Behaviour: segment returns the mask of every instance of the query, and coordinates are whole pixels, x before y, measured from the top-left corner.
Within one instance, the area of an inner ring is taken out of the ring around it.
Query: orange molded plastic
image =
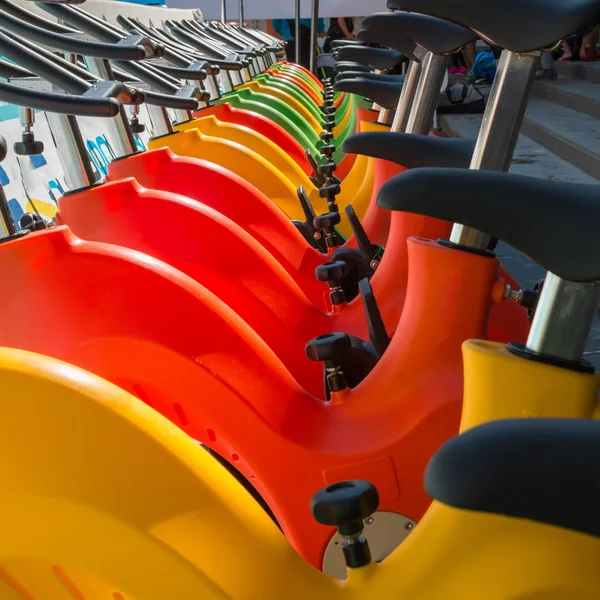
[[[193,114],[194,116],[201,117],[209,115],[213,115],[220,120],[245,126],[267,137],[293,159],[302,169],[308,175],[313,175],[312,170],[304,153],[304,150],[298,142],[285,130],[281,126],[262,115],[254,112],[233,107],[227,103],[223,103],[202,109]]]
[[[213,448],[235,467],[267,501],[286,535],[305,558],[318,567],[332,531],[317,524],[310,515],[309,500],[316,489],[340,479],[368,479],[380,489],[381,510],[398,512],[418,520],[430,504],[421,482],[425,466],[438,446],[458,431],[462,392],[461,341],[484,335],[489,308],[489,293],[497,274],[497,260],[447,249],[429,240],[409,240],[410,279],[403,317],[387,352],[368,378],[353,391],[337,395],[335,403],[328,404],[306,394],[253,331],[213,295],[189,277],[148,256],[111,245],[80,241],[63,226],[0,245],[0,275],[4,280],[21,282],[10,296],[0,296],[0,345],[34,351],[67,361],[102,376],[144,400],[199,441]],[[39,315],[52,329],[42,328],[32,315]]]

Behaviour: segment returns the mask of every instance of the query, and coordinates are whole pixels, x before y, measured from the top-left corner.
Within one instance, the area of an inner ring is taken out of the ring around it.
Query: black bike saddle
[[[402,133],[382,132],[361,132],[347,138],[343,143],[342,150],[347,153],[364,155],[393,162],[408,168],[424,167],[429,166],[468,169],[476,142],[476,138],[450,138]]]
[[[370,72],[371,70],[370,68],[361,64],[356,62],[345,61],[335,62],[334,71],[339,72],[351,71]]]
[[[382,48],[374,48],[366,46],[347,46],[338,49],[336,58],[342,61],[346,61],[357,62],[366,66],[381,70],[387,69],[396,65],[402,60],[403,56],[397,50]]]
[[[458,49],[468,43],[476,40],[478,36],[471,29],[437,18],[422,14],[414,13],[397,12],[395,13],[375,13],[368,16],[363,20],[363,27],[367,29],[378,30],[402,37],[406,37],[427,50],[436,54],[444,54]]]
[[[362,29],[356,34],[357,39],[366,43],[375,44],[391,48],[399,52],[409,60],[420,62],[420,59],[414,53],[417,45],[412,41],[406,38],[401,37],[385,32],[367,29]]]
[[[402,83],[391,81],[375,81],[364,78],[353,78],[335,82],[333,87],[335,91],[342,91],[356,94],[364,97],[376,103],[380,106],[387,109],[392,109],[396,108],[402,89]]]
[[[531,520],[600,537],[600,521],[597,517],[600,498],[600,462],[596,459],[600,454],[600,422],[594,420],[574,419],[512,419],[487,423],[469,430],[445,443],[431,459],[425,474],[425,489],[430,496],[452,507]]]
[[[335,81],[341,81],[356,78],[362,78],[373,81],[403,83],[405,79],[405,75],[396,74],[392,75],[385,73],[360,72],[356,71],[344,71],[336,75]]]
[[[462,0],[458,2],[448,2],[448,0],[387,0],[387,8],[409,11],[416,11],[458,23],[477,32],[493,44],[514,52],[527,52],[551,47],[560,40],[600,23],[600,3],[596,0],[504,0],[500,3],[496,0]]]
[[[379,207],[429,216],[469,226],[506,242],[555,275],[573,282],[589,282],[600,281],[600,216],[600,185],[565,183],[518,175],[490,171],[426,168],[418,168],[396,175],[382,186],[377,201]]]

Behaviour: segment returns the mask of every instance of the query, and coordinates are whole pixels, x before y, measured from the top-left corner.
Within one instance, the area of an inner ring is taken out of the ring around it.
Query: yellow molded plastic
[[[5,600],[198,600],[460,600],[482,598],[489,600],[597,600],[600,583],[600,570],[596,567],[600,546],[599,538],[523,520],[454,509],[435,502],[415,530],[384,562],[351,571],[346,582],[336,581],[315,570],[294,552],[271,520],[234,478],[190,438],[142,402],[109,383],[70,365],[27,352],[0,349],[0,379],[2,383],[0,523],[0,599]],[[520,391],[504,382],[502,388],[515,395]]]
[[[592,418],[597,409],[600,378],[598,374],[579,373],[540,362],[522,359],[510,352],[505,345],[494,342],[481,340],[468,340],[463,345],[464,371],[465,377],[464,400],[461,427],[462,431],[493,420],[516,418],[554,417],[559,418]]]
[[[274,169],[288,178],[294,187],[313,186],[308,177],[295,161],[294,161],[274,143],[265,136],[247,127],[236,124],[220,121],[213,115],[190,120],[176,125],[175,128],[179,131],[187,131],[191,129],[198,129],[206,135],[228,140],[235,142],[253,151],[266,160]]]
[[[326,200],[320,197],[317,189],[297,165],[264,136],[239,125],[223,123],[209,116],[178,125],[179,132],[151,139],[148,144],[149,149],[168,146],[175,154],[203,159],[217,164],[234,172],[256,187],[275,203],[290,219],[305,220],[295,191],[301,186],[306,190],[317,214],[328,212]],[[374,180],[374,160],[365,156],[358,156],[349,174],[342,183],[337,202],[341,209],[342,220],[337,229],[347,238],[352,232],[343,208],[351,203],[360,219],[364,215],[371,199]],[[363,121],[359,124],[361,131],[386,130],[385,126]],[[263,150],[275,161],[280,168],[275,167],[273,163],[266,159]]]

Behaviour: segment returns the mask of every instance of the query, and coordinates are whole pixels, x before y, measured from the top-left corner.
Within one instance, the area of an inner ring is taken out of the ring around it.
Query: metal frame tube
[[[301,4],[301,0],[295,0],[295,41],[294,39],[295,46],[295,58],[296,64],[300,64],[301,51],[300,34],[300,26]]]
[[[403,85],[401,93],[392,125],[391,132],[404,132],[406,131],[410,115],[414,102],[417,89],[422,70],[420,62],[414,61],[410,61],[407,73]]]
[[[244,0],[239,0],[239,21],[240,27],[243,27],[244,21]]]
[[[58,154],[68,187],[72,191],[89,187],[97,182],[91,160],[88,154],[79,126],[75,117],[71,115],[65,115],[53,113],[46,113],[49,126],[58,149]]]
[[[379,115],[377,121],[382,124],[391,126],[394,120],[395,114],[395,109],[388,109],[381,107]]]
[[[153,137],[156,137],[173,133],[173,130],[167,109],[163,107],[148,104],[146,105],[152,127]]]
[[[536,309],[526,346],[531,351],[571,361],[578,361],[582,359],[586,344],[600,299],[600,282],[590,283],[578,283],[566,281],[549,272],[545,280]]]
[[[427,135],[431,128],[434,113],[436,108],[441,86],[446,72],[448,57],[438,55],[428,52],[422,62],[421,74],[416,87],[414,99],[406,126],[406,132],[414,134]]]
[[[471,169],[499,171],[508,171],[524,117],[526,107],[540,59],[540,52],[521,54],[503,51],[486,108],[470,166]],[[455,224],[450,238],[452,242],[481,249],[486,248],[490,237],[476,230],[459,224]]]
[[[226,7],[226,0],[221,0],[221,21],[222,23],[226,23],[227,19],[227,15],[226,14],[227,10]]]
[[[129,125],[129,121],[124,106],[120,106],[120,115],[114,118],[109,120],[108,128],[111,146],[117,157],[127,156],[139,152]],[[113,80],[114,78],[107,61],[103,59],[90,57],[84,57],[86,65],[91,73],[104,80]]]
[[[318,24],[319,6],[319,0],[312,0],[311,24],[310,39],[310,56],[309,69],[311,73],[316,74],[316,57],[317,35]]]

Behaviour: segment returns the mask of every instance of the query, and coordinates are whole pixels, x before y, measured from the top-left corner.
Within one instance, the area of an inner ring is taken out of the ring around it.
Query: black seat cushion
[[[335,78],[336,81],[341,81],[358,77],[374,81],[377,81],[401,83],[405,80],[405,75],[394,74],[394,75],[379,73],[348,71],[343,71],[345,72],[338,73]]]
[[[468,43],[477,39],[478,35],[469,29],[450,22],[423,14],[413,13],[395,12],[397,13],[375,13],[368,16],[363,20],[363,28],[382,31],[410,39],[427,50],[436,54],[444,54],[458,49]]]
[[[494,44],[514,52],[526,52],[546,48],[560,40],[595,25],[600,22],[600,4],[595,0],[504,0],[500,3],[496,0],[462,0],[458,2],[449,2],[445,0],[387,0],[387,8],[418,12],[453,21],[474,30]]]
[[[402,83],[390,81],[389,82],[375,81],[364,78],[354,78],[335,82],[333,87],[335,91],[342,91],[356,94],[369,99],[386,109],[392,109],[397,107],[398,102],[402,89]]]
[[[361,64],[355,62],[343,61],[339,61],[334,66],[334,70],[337,72],[351,71],[355,71],[370,72],[371,70],[370,68]]]
[[[343,47],[348,46],[360,46],[364,45],[364,43],[360,41],[356,40],[333,40],[331,43],[331,48],[334,49]]]
[[[398,52],[392,49],[382,48],[374,48],[366,46],[348,46],[338,49],[336,58],[341,61],[352,61],[381,70],[390,68],[398,63],[402,60],[402,55]]]
[[[390,161],[409,168],[430,166],[460,168],[468,169],[477,139],[471,138],[445,138],[433,136],[400,133],[382,132],[363,132],[347,137],[342,146],[345,153],[359,154]]]
[[[386,32],[367,29],[360,29],[356,35],[357,39],[367,43],[376,44],[389,47],[397,51],[410,60],[421,62],[415,55],[416,44],[412,41],[406,38],[400,37]]]
[[[428,494],[439,501],[457,508],[521,518],[561,527],[600,537],[600,520],[597,515],[600,499],[600,422],[591,420],[561,419],[520,419],[491,422],[472,429],[452,439],[441,447],[430,461],[425,474],[425,488]]]
[[[507,242],[546,269],[562,278],[576,282],[600,281],[600,185],[566,183],[504,173],[486,171],[424,168],[407,171],[391,179],[381,188],[377,202],[380,207],[430,216],[463,224]]]

